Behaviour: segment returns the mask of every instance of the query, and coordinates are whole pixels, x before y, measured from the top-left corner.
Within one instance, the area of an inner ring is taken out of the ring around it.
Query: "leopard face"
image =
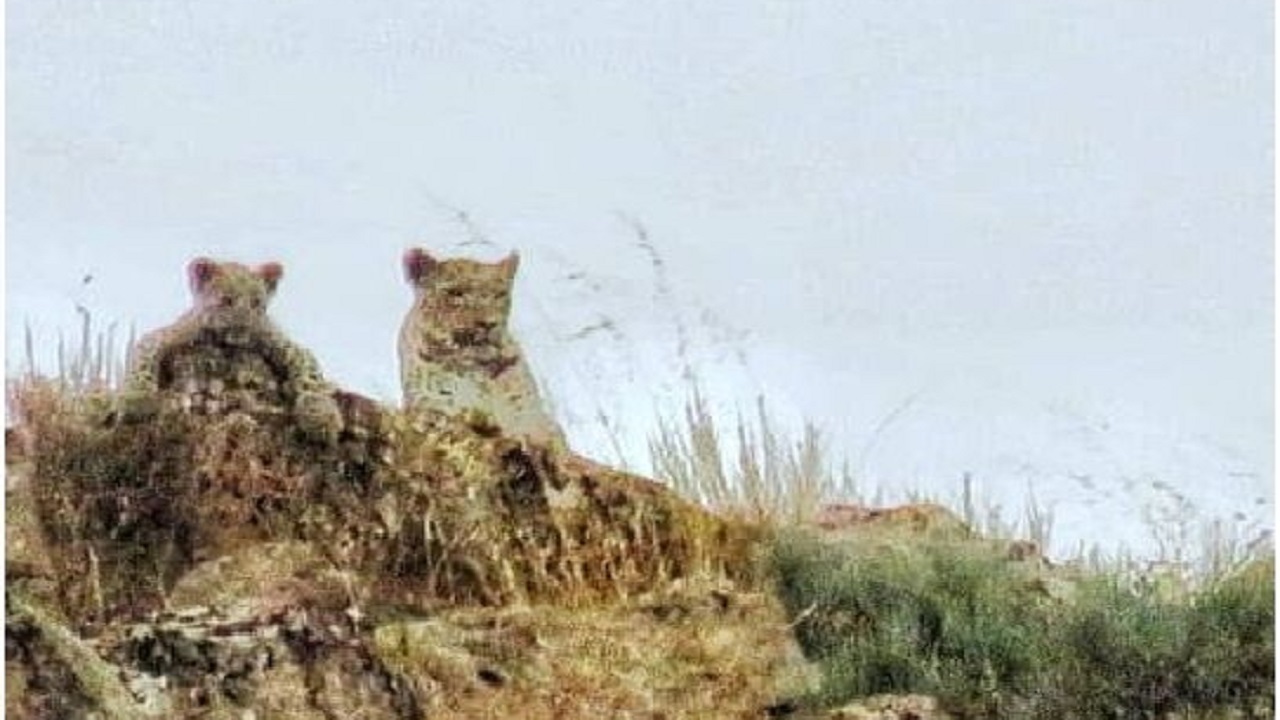
[[[280,263],[267,263],[254,268],[232,262],[218,262],[205,258],[199,258],[189,263],[188,277],[194,301],[190,317],[208,333],[216,333],[222,341],[232,345],[245,345],[249,340],[250,331],[268,325],[267,307],[275,292],[283,273]]]
[[[405,405],[410,408],[427,408],[453,416],[472,417],[482,413],[507,432],[563,445],[562,433],[542,401],[537,384],[508,326],[514,279],[520,261],[515,253],[494,264],[464,259],[438,260],[421,248],[408,251],[403,258],[404,272],[415,293],[414,303],[403,323],[400,338],[401,381]]]
[[[432,344],[460,348],[477,348],[502,343],[506,338],[514,279],[519,261],[515,253],[500,262],[487,263],[466,259],[438,260],[419,248],[407,252],[404,259],[405,274],[415,293],[415,303],[412,314],[422,319],[422,330],[430,334]]]

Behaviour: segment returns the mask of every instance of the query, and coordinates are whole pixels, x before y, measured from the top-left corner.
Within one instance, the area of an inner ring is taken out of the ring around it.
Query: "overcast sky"
[[[390,401],[397,397],[394,337],[409,300],[398,257],[409,244],[493,258],[514,247],[523,253],[517,327],[583,445],[602,442],[590,420],[596,408],[617,416],[639,445],[653,404],[674,395],[682,353],[729,404],[764,391],[781,413],[817,418],[878,482],[920,482],[991,465],[1025,440],[1038,457],[1067,457],[1079,446],[1078,426],[1130,428],[1107,448],[1128,475],[1157,472],[1152,432],[1173,445],[1197,437],[1241,495],[1272,502],[1273,4],[1264,1],[1080,0],[1051,3],[934,0],[528,3],[472,0],[344,2],[9,0],[7,22],[7,368],[26,320],[43,340],[75,330],[77,302],[102,320],[146,329],[173,319],[188,303],[182,267],[196,254],[287,266],[275,313],[290,333],[312,347],[334,379]],[[1077,417],[1076,430],[1046,429],[1041,440],[1016,439],[1031,417]],[[643,223],[661,264],[640,246],[629,218]],[[963,443],[939,438],[979,426]]]

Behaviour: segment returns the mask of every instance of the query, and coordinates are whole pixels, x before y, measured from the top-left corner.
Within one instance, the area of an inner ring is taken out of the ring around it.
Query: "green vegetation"
[[[1268,717],[1274,698],[1274,573],[1270,557],[1181,597],[1168,597],[1156,583],[1129,585],[1113,574],[1080,576],[1063,596],[1048,591],[1041,575],[970,543],[923,538],[911,543],[883,544],[859,542],[838,545],[804,533],[784,533],[774,546],[773,561],[780,593],[805,654],[821,666],[823,686],[806,701],[824,707],[879,693],[917,693],[938,696],[943,707],[960,717],[1110,718],[1165,717],[1167,713],[1202,713],[1218,709],[1243,709],[1255,717]]]
[[[694,386],[680,420],[661,420],[649,445],[658,477],[685,495],[720,510],[756,519],[776,529],[767,552],[778,592],[806,657],[820,668],[821,685],[801,700],[815,711],[877,694],[932,695],[954,717],[975,718],[1273,717],[1274,694],[1274,560],[1268,535],[1244,539],[1216,521],[1196,536],[1187,517],[1145,518],[1157,539],[1176,534],[1182,542],[1161,542],[1167,556],[1143,566],[1124,556],[1107,558],[1095,548],[1056,568],[1038,556],[1052,532],[1053,514],[1030,499],[1019,522],[1008,522],[997,508],[981,506],[968,477],[955,504],[959,512],[942,531],[868,525],[852,532],[816,533],[810,524],[829,498],[846,498],[865,508],[851,473],[828,456],[819,432],[810,425],[794,443],[781,435],[761,400],[754,419],[739,417],[728,443],[707,401]],[[1034,548],[1030,558],[1012,557],[1015,545]],[[1014,537],[1030,537],[1031,543],[1009,543]]]

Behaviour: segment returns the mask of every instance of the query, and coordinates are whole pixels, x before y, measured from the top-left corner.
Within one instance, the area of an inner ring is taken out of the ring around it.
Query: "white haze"
[[[514,247],[523,253],[517,328],[580,449],[618,461],[598,413],[613,419],[626,462],[645,469],[644,442],[656,410],[674,414],[686,392],[680,369],[690,363],[728,419],[762,393],[780,418],[815,420],[868,489],[953,496],[966,472],[989,498],[1016,512],[1029,488],[1056,512],[1060,550],[1085,540],[1155,552],[1150,517],[1168,510],[1262,529],[1273,524],[1272,4],[1255,0],[1219,4],[1176,0],[960,3],[939,1],[672,3],[326,2],[15,0],[8,2],[7,370],[18,369],[24,322],[45,350],[78,331],[77,303],[100,323],[145,329],[168,321],[187,305],[182,267],[195,255],[285,262],[287,272],[274,312],[292,335],[314,349],[333,378],[370,395],[396,400],[395,333],[409,299],[398,256],[410,244],[493,258]],[[636,220],[659,255],[637,244]]]

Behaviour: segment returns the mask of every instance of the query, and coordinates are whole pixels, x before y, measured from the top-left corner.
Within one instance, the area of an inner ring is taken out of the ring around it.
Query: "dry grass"
[[[31,484],[41,533],[49,538],[57,594],[51,603],[72,628],[124,621],[176,602],[269,607],[284,600],[347,604],[377,620],[378,637],[420,631],[423,623],[388,619],[392,615],[454,608],[449,628],[474,631],[458,649],[447,643],[400,658],[396,641],[380,648],[423,683],[423,696],[462,716],[593,716],[618,712],[707,715],[729,708],[756,712],[775,696],[771,681],[790,635],[775,600],[761,592],[754,573],[758,536],[750,526],[725,522],[655,483],[578,458],[561,458],[499,434],[480,417],[464,421],[364,408],[379,421],[366,429],[386,446],[359,454],[308,445],[287,432],[287,413],[192,414],[165,403],[150,421],[127,420],[115,412],[114,375],[86,354],[53,380],[30,372],[8,386],[15,416],[30,439]],[[297,561],[264,553],[273,545],[306,548]],[[273,560],[224,567],[227,556]],[[467,628],[467,611],[479,624]]]
[[[80,331],[75,341],[70,345],[60,334],[56,343],[55,372],[47,376],[55,379],[67,392],[78,393],[116,389],[124,379],[125,370],[136,342],[135,333],[131,330],[121,346],[114,322],[104,330],[95,329],[92,313],[81,305],[76,307],[81,322]],[[25,366],[18,379],[31,379],[42,376],[38,363],[33,330],[29,324],[24,326],[24,356]]]
[[[398,518],[423,518],[421,526],[396,522],[389,527],[403,535],[400,568],[431,562],[436,568],[428,573],[454,592],[473,587],[483,602],[494,604],[554,599],[560,603],[625,598],[653,585],[696,574],[742,573],[750,566],[752,530],[722,520],[645,479],[575,457],[552,458],[508,439],[486,438],[431,416],[411,416],[397,430],[394,484],[404,487],[395,497],[407,504],[391,513]]]
[[[137,422],[117,413],[118,367],[107,361],[112,343],[86,334],[79,349],[61,365],[61,376],[49,380],[30,370],[9,383],[10,411],[32,459],[34,505],[43,530],[53,542],[63,608],[72,618],[99,619],[124,610],[163,603],[176,578],[192,566],[197,548],[205,556],[239,544],[295,535],[320,544],[338,565],[367,572],[395,601],[419,605],[443,602],[497,604],[549,601],[576,603],[629,597],[655,584],[698,573],[749,574],[755,533],[745,525],[727,523],[647,480],[579,458],[554,459],[546,452],[500,436],[483,416],[460,422],[429,414],[403,414],[368,401],[354,403],[365,416],[343,432],[356,438],[331,449],[312,446],[288,432],[288,414],[271,409],[202,416],[165,404],[151,421]]]
[[[378,628],[376,642],[389,665],[421,684],[440,683],[451,691],[435,694],[427,710],[454,717],[586,718],[591,717],[756,717],[777,695],[771,680],[779,675],[791,638],[778,602],[766,594],[740,592],[721,583],[691,579],[624,602],[569,609],[557,606],[450,610],[428,620],[391,623]]]
[[[656,477],[680,493],[715,511],[777,528],[808,525],[824,502],[866,504],[865,495],[845,463],[833,457],[819,428],[806,422],[798,438],[786,437],[770,414],[763,398],[757,399],[754,418],[738,415],[727,434],[708,400],[693,383],[679,420],[658,419],[658,430],[649,440],[650,457]],[[1082,546],[1059,561],[1129,578],[1132,583],[1158,583],[1188,592],[1274,553],[1272,529],[1221,518],[1204,521],[1182,495],[1176,495],[1166,507],[1133,520],[1145,524],[1160,550],[1154,557],[1136,557],[1122,549],[1106,551],[1100,545]],[[906,494],[912,504],[938,504],[951,508],[969,528],[986,537],[1029,541],[1042,550],[1051,547],[1055,522],[1054,509],[1039,502],[1030,487],[1022,509],[1011,516],[1005,507],[982,497],[972,476],[965,473],[957,497],[941,498],[914,491]]]
[[[734,438],[727,442],[709,404],[695,384],[679,422],[660,418],[657,433],[649,439],[650,457],[657,477],[680,493],[718,511],[772,524],[802,524],[813,518],[823,502],[834,497],[854,500],[859,494],[846,464],[838,472],[829,460],[821,431],[813,424],[806,424],[800,438],[794,442],[783,437],[770,417],[763,398],[758,398],[754,421],[739,415],[733,428]]]

